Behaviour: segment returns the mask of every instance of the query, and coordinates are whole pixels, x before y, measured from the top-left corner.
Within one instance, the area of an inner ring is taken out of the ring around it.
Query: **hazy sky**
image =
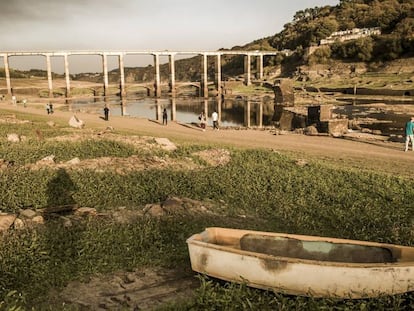
[[[211,51],[245,44],[258,39],[276,34],[283,29],[283,25],[291,21],[295,12],[311,7],[327,5],[337,5],[339,0],[208,0],[85,0],[0,0],[0,51],[97,50],[202,50]],[[37,68],[46,66],[34,64],[44,62],[44,57],[33,58],[10,57],[11,67],[21,69]],[[70,57],[71,72],[77,72],[82,63],[74,56]],[[99,66],[99,57],[88,56],[91,68]],[[53,71],[61,71],[63,60],[54,60]],[[126,59],[126,66],[134,65],[145,60]],[[0,57],[0,68],[3,62]]]

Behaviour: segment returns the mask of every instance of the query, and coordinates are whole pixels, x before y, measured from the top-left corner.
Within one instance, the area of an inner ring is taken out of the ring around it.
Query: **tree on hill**
[[[319,7],[298,11],[294,16],[292,22],[286,24],[281,32],[267,39],[270,45],[277,50],[289,49],[294,50],[302,50],[307,47],[318,44],[322,40],[337,31],[349,30],[355,28],[365,28],[380,27],[382,34],[371,39],[357,40],[350,42],[337,42],[332,49],[332,57],[347,59],[355,59],[367,61],[393,59],[414,54],[414,0],[340,0],[340,5]],[[364,47],[365,42],[368,46]]]

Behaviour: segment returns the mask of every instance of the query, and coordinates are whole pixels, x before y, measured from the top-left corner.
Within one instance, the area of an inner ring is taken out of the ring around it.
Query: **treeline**
[[[11,79],[12,78],[22,78],[39,77],[43,77],[43,78],[47,77],[47,71],[39,69],[31,69],[26,71],[22,70],[16,70],[12,68],[9,69]],[[63,75],[52,72],[52,78],[61,78],[65,76]],[[0,78],[5,78],[5,70],[4,68],[0,68]]]
[[[348,30],[355,28],[366,28],[379,27],[382,34],[343,42],[338,41],[321,49],[313,58],[318,57],[317,62],[329,58],[334,58],[347,60],[370,61],[385,61],[407,56],[414,56],[414,0],[341,0],[337,6],[329,6],[310,8],[299,11],[294,15],[292,22],[286,24],[281,32],[270,37],[258,40],[248,45],[252,48],[269,47],[278,50],[289,49],[303,54],[305,49],[310,46],[318,45],[321,39],[325,39],[334,32]]]

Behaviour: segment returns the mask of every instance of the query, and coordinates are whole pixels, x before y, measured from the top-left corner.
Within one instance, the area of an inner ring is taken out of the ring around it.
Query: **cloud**
[[[97,0],[73,0],[69,1],[49,0],[10,0],[4,1],[0,1],[0,24],[6,24],[10,26],[23,22],[25,24],[41,22],[65,20],[72,17],[75,14],[87,14],[90,12],[98,14],[100,11],[109,9],[117,10],[125,8],[122,1],[116,0],[107,0],[103,1]]]

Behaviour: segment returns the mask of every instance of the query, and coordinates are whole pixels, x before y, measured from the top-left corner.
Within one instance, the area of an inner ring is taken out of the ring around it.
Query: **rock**
[[[36,216],[36,212],[30,209],[25,209],[20,212],[20,216],[24,218],[31,219]]]
[[[145,206],[149,208],[145,212],[154,217],[159,217],[164,215],[165,213],[161,205],[157,204],[152,204],[149,206]]]
[[[69,126],[76,128],[83,129],[85,125],[84,121],[83,121],[79,119],[74,115],[69,119]]]
[[[3,214],[5,215],[0,215],[0,231],[7,231],[13,224],[16,218],[16,215],[12,214]]]
[[[67,164],[71,165],[75,165],[80,163],[81,162],[79,158],[77,157],[74,158],[66,162]]]
[[[317,128],[315,126],[311,125],[305,128],[304,133],[306,135],[315,136],[319,134]]]
[[[19,218],[16,218],[13,224],[14,228],[18,230],[21,229],[22,229],[26,226],[25,225],[24,221]]]
[[[55,127],[56,125],[54,121],[48,121],[47,124],[48,125],[51,127]]]
[[[303,167],[309,164],[308,163],[306,160],[302,159],[298,159],[295,163],[296,165],[300,167]]]
[[[367,133],[372,134],[372,130],[367,128],[362,128],[361,131],[363,133]]]
[[[155,141],[165,150],[169,151],[173,151],[177,149],[176,145],[173,143],[167,138],[155,138]]]
[[[0,169],[5,169],[10,167],[14,165],[14,161],[9,161],[4,159],[0,159]]]
[[[80,216],[96,216],[97,214],[97,212],[95,208],[85,207],[79,207],[74,213],[75,215]]]
[[[134,283],[136,280],[137,279],[135,274],[133,273],[128,273],[125,276],[125,280],[123,281],[127,284]]]
[[[174,214],[181,213],[185,210],[183,206],[183,202],[181,199],[174,197],[170,197],[172,198],[168,198],[161,204],[162,208],[166,213],[170,214]]]
[[[38,215],[39,216],[36,216],[32,218],[32,222],[39,225],[42,224],[46,223],[45,222],[44,218],[42,216]]]
[[[68,228],[72,226],[72,222],[70,218],[62,216],[60,218],[63,222],[63,227]]]
[[[45,157],[42,159],[38,161],[37,160],[37,164],[39,163],[54,164],[55,162],[55,157],[54,155],[50,155],[46,157]]]
[[[12,142],[20,142],[21,140],[19,135],[15,133],[11,133],[13,134],[7,134],[7,141]]]

